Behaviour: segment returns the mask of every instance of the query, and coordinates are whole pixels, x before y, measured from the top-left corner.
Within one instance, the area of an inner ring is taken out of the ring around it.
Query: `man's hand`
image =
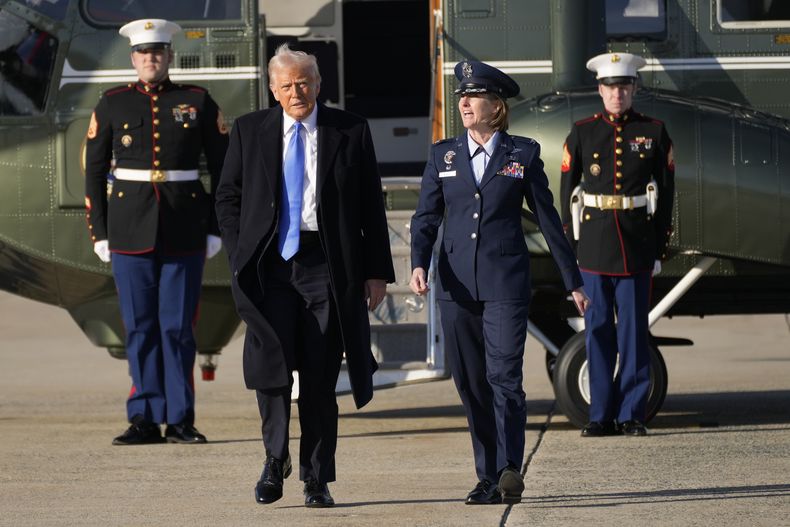
[[[368,303],[369,310],[372,311],[382,302],[386,294],[386,281],[381,279],[370,279],[365,281],[365,299]]]
[[[412,276],[410,280],[409,285],[412,291],[416,294],[420,296],[425,295],[429,290],[427,283],[425,270],[421,267],[418,267],[413,270]]]
[[[214,235],[207,235],[206,254],[206,258],[209,259],[215,256],[219,252],[222,247],[222,243],[221,238]]]
[[[579,314],[583,317],[591,302],[584,292],[582,288],[578,288],[571,292],[573,301]]]
[[[110,263],[111,259],[111,255],[108,244],[108,240],[101,240],[94,243],[94,251],[101,261],[105,263]]]

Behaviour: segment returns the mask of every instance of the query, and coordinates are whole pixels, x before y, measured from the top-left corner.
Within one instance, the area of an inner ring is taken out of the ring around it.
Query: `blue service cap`
[[[461,61],[454,67],[455,74],[460,83],[454,93],[461,95],[476,93],[492,93],[504,99],[516,96],[520,91],[519,85],[509,76],[498,69],[482,62],[474,61]]]

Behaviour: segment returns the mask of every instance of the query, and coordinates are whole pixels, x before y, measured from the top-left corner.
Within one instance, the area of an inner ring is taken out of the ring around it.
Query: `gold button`
[[[119,191],[117,195],[120,199],[121,196],[122,198],[124,194],[123,191]]]
[[[622,178],[623,176],[622,172],[618,171],[617,173],[616,171],[616,177],[618,178]]]
[[[617,148],[615,151],[616,154],[618,155],[622,154],[622,150],[621,148]]]
[[[645,154],[644,153],[640,153],[639,157],[644,159],[645,158]]]
[[[622,132],[622,127],[620,126],[619,125],[616,129],[617,132]]]
[[[127,86],[131,88],[133,85],[132,83],[128,83]]]
[[[154,125],[159,125],[159,119],[157,118],[158,119],[154,119],[153,122]]]
[[[616,190],[620,190],[622,187],[622,185],[620,184],[616,184],[615,187]]]
[[[159,132],[155,132],[153,135],[153,136],[155,139],[159,139],[160,138],[160,134]]]
[[[152,98],[153,101],[158,101],[158,95],[154,95]]]
[[[152,110],[154,113],[158,113],[159,112],[159,108],[155,106],[154,106]]]
[[[92,230],[92,226],[93,225],[89,224],[89,229]]]
[[[622,160],[617,160],[616,163],[617,166],[622,166]]]
[[[124,123],[123,126],[124,129],[128,129],[129,127],[128,123]]]
[[[613,114],[609,114],[609,118],[612,122],[613,121],[615,120],[615,116]]]
[[[591,218],[590,214],[586,214],[585,217],[586,220],[590,220]]]
[[[185,128],[189,128],[189,123],[184,123],[183,126]]]
[[[158,167],[160,165],[160,161],[158,160],[154,160],[153,164]]]
[[[621,136],[617,136],[615,140],[616,140],[617,143],[621,143],[623,140]]]
[[[91,239],[95,241],[96,239],[96,237],[95,236],[91,236]]]
[[[160,152],[161,151],[161,147],[157,145],[157,146],[154,147],[154,151],[156,152]]]
[[[144,88],[146,92],[149,92],[150,91],[150,87],[146,85]]]
[[[593,152],[593,157],[594,159],[598,159],[599,157],[599,153],[595,152],[594,154]]]

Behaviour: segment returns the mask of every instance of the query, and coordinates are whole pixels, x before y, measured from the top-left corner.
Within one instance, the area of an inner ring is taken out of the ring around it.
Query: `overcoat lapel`
[[[342,134],[332,123],[327,121],[323,105],[319,105],[317,119],[318,137],[316,197],[316,201],[320,206],[322,188],[329,176],[329,169],[333,166],[335,157],[342,141]]]
[[[278,181],[282,170],[283,130],[283,115],[281,107],[278,105],[266,114],[265,118],[261,123],[258,129],[259,158],[261,162],[261,171],[268,181],[270,189],[277,189],[277,193],[281,187]]]

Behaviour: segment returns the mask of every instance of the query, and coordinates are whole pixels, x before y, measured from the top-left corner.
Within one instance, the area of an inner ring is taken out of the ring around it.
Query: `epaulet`
[[[456,138],[444,138],[446,139],[441,139],[432,144],[436,145],[434,146],[439,145],[444,143],[448,143],[454,141],[455,141]]]
[[[519,143],[524,144],[529,146],[537,144],[537,142],[533,139],[528,137],[520,136],[511,136],[512,139],[514,143]]]
[[[128,83],[130,84],[114,87],[109,89],[104,92],[104,96],[109,96],[128,91],[132,90],[134,87],[134,83]]]
[[[601,113],[597,113],[592,116],[575,122],[575,125],[580,125],[600,119],[602,115]]]
[[[184,89],[200,93],[207,93],[208,90],[200,86],[187,84],[176,84],[176,86],[180,89]]]

